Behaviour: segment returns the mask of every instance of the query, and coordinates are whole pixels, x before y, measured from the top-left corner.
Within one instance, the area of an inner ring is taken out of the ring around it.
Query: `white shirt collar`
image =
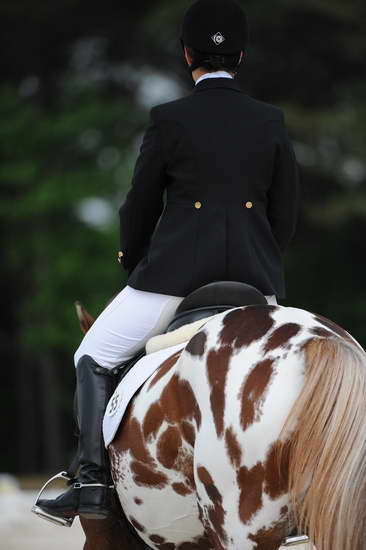
[[[212,78],[229,78],[233,79],[233,76],[229,73],[226,71],[220,70],[218,71],[212,72],[208,72],[200,76],[195,83],[195,85],[196,85],[201,81],[205,79]]]

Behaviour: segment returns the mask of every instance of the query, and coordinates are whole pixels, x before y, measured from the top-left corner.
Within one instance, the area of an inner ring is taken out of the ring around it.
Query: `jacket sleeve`
[[[276,135],[276,148],[272,181],[268,194],[268,218],[272,228],[273,233],[283,253],[295,233],[299,207],[299,170],[292,144],[288,135],[284,120],[283,112],[281,110],[281,117],[277,124],[279,129]]]
[[[120,225],[120,245],[119,260],[125,269],[130,273],[147,251],[152,233],[163,209],[163,195],[166,181],[165,170],[160,132],[156,119],[155,108],[150,111],[150,123],[145,133],[138,157],[135,166],[131,186],[124,202],[119,209]]]

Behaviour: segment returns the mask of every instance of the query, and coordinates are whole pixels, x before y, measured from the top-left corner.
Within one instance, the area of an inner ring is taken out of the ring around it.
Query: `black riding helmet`
[[[181,37],[181,44],[192,49],[194,53],[193,63],[189,67],[191,72],[205,62],[214,62],[213,65],[223,63],[228,64],[234,69],[239,65],[240,52],[246,48],[248,41],[248,28],[246,15],[238,3],[233,0],[198,0],[189,7],[184,16]]]

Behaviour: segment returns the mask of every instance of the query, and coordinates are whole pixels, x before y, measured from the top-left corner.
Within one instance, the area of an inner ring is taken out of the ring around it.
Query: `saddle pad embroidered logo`
[[[106,414],[109,416],[113,416],[118,410],[121,405],[121,397],[122,397],[121,393],[117,388],[117,390],[113,395],[108,404]]]
[[[211,38],[216,45],[220,45],[225,39],[225,37],[219,32],[217,32],[217,33],[211,36]]]

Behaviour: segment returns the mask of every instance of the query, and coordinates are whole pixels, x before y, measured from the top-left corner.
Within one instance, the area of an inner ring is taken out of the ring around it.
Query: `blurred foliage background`
[[[184,64],[179,42],[181,18],[191,0],[159,0],[87,2],[83,0],[2,0],[0,7],[0,37],[2,64],[0,91],[1,181],[1,296],[3,301],[1,323],[1,442],[0,471],[19,473],[45,473],[64,468],[73,451],[72,395],[74,386],[73,355],[81,337],[72,302],[79,298],[95,316],[103,309],[107,300],[124,286],[126,275],[115,260],[118,247],[118,209],[128,189],[136,156],[151,106],[190,93],[193,84]],[[247,0],[242,3],[250,23],[250,42],[239,78],[245,93],[283,108],[301,169],[302,203],[297,233],[286,257],[288,298],[281,303],[321,313],[348,329],[364,346],[366,299],[365,278],[366,166],[365,162],[366,94],[365,66],[366,42],[361,23],[365,16],[365,0]]]

